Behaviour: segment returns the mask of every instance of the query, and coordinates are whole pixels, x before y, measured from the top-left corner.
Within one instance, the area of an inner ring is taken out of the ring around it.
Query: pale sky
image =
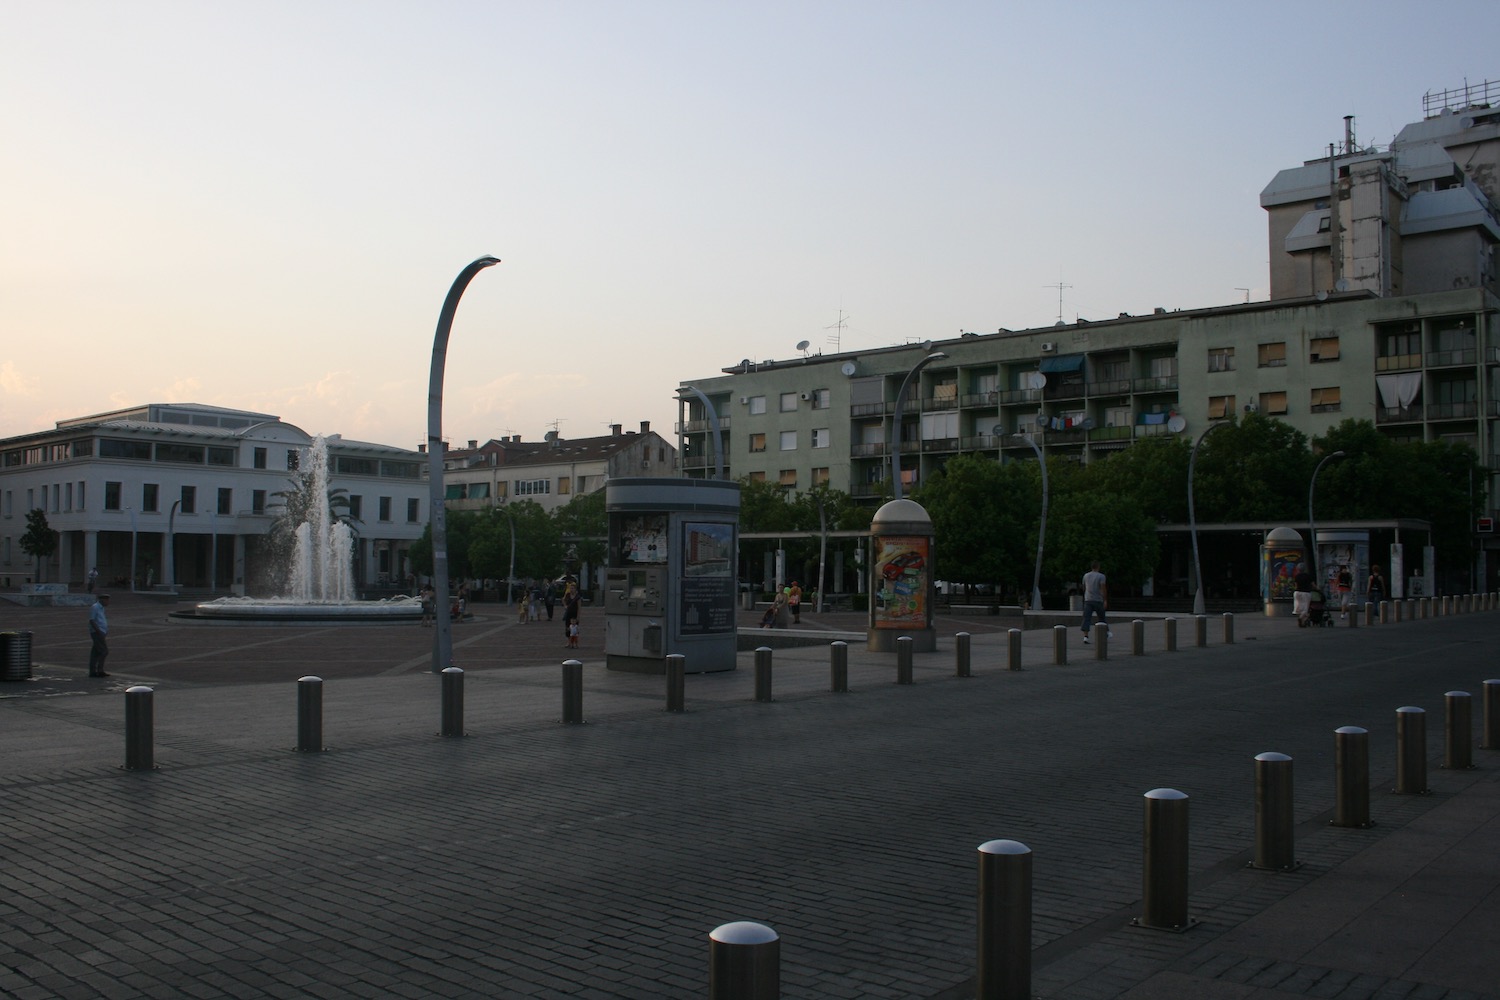
[[[842,310],[844,351],[1053,323],[1064,320],[1224,304],[1267,297],[1266,226],[1257,195],[1279,170],[1325,154],[1352,113],[1360,144],[1383,144],[1422,113],[1422,94],[1500,78],[1500,6],[1489,0],[1444,2],[1102,2],[529,0],[358,0],[0,0],[0,437],[50,428],[56,420],[146,402],[195,402],[275,413],[306,430],[414,448],[424,438],[433,333],[447,287],[469,260],[491,253],[505,262],[477,275],[460,305],[448,353],[443,435],[455,443],[504,435],[586,437],[645,420],[671,440],[676,387],[742,360],[795,357],[799,340],[830,353]]]

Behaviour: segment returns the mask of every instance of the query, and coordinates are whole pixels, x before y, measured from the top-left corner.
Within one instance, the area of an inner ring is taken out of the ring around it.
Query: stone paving
[[[83,608],[0,609],[0,627],[34,630],[35,680],[0,684],[0,995],[19,997],[691,997],[707,992],[707,932],[728,920],[756,919],[781,934],[784,997],[960,998],[974,995],[976,846],[1000,836],[1025,842],[1035,854],[1033,994],[1059,998],[1495,998],[1500,917],[1500,757],[1476,748],[1476,770],[1442,770],[1444,691],[1473,691],[1477,731],[1481,682],[1494,675],[1492,611],[1358,629],[1298,630],[1285,620],[1240,617],[1235,644],[1196,648],[1186,621],[1175,653],[1162,650],[1160,622],[1149,623],[1146,656],[1131,656],[1123,618],[1105,661],[1070,633],[1070,664],[1053,667],[1050,630],[1023,634],[1025,671],[1005,670],[1007,620],[941,617],[939,651],[915,656],[915,684],[894,684],[894,657],[849,645],[849,694],[830,694],[826,647],[776,650],[773,703],[754,702],[751,652],[733,673],[688,676],[685,714],[666,714],[662,678],[605,671],[600,617],[584,611],[585,726],[561,725],[561,622],[519,625],[498,606],[455,628],[455,659],[465,668],[465,738],[441,739],[438,680],[429,673],[431,631],[417,628],[214,628],[165,624],[163,607],[121,594],[112,608],[111,679],[87,681]],[[1192,930],[1178,935],[1129,926],[1140,910],[1142,792],[1165,785],[1191,795]],[[1254,822],[1253,757],[1272,749],[1296,759],[1297,872],[1249,871]],[[1348,724],[1370,729],[1373,829],[1331,829],[1333,730]],[[1395,708],[1426,707],[1430,796],[1393,795]],[[155,688],[155,771],[124,771],[123,687],[140,682]],[[324,676],[324,754],[296,753],[296,677]],[[952,633],[971,632],[974,677],[955,677]],[[859,616],[803,616],[806,630],[859,629]]]

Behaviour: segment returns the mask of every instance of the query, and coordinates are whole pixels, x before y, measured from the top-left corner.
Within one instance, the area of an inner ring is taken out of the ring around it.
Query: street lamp
[[[1309,522],[1313,577],[1320,589],[1322,585],[1319,573],[1316,531],[1314,516],[1314,493],[1318,475],[1323,467],[1330,461],[1343,458],[1346,454],[1342,449],[1332,453],[1323,458],[1316,466],[1310,482],[1308,500],[1308,516]]]
[[[516,531],[514,518],[507,505],[502,505],[498,508],[506,517],[509,524],[510,548],[510,558],[508,576],[506,581],[507,607],[513,606],[513,587],[515,575],[516,540]]]
[[[1042,499],[1038,541],[1031,600],[1032,611],[1041,611],[1041,598],[1039,584],[1043,558],[1043,551],[1049,498],[1048,476],[1045,458],[1039,446],[1031,436],[1016,433],[1011,436],[1027,443],[1036,454],[1041,471]],[[997,436],[1003,436],[1004,430],[1003,425],[995,425],[992,432]]]
[[[174,525],[176,513],[183,502],[179,499],[173,501],[169,510],[169,524],[167,536],[165,576],[164,583],[171,590],[175,585],[175,530]]]
[[[896,399],[891,435],[888,440],[892,467],[894,499],[899,500],[903,498],[900,464],[899,443],[905,396],[912,381],[927,364],[948,357],[944,352],[939,351],[930,353],[916,364],[907,375],[900,386]],[[930,347],[930,342],[925,346]]]
[[[701,402],[708,416],[711,431],[713,452],[715,464],[715,479],[721,480],[725,478],[723,456],[720,419],[716,409],[706,395],[700,390],[692,386],[683,386],[679,391],[693,393]]]
[[[1200,446],[1205,438],[1216,429],[1229,425],[1229,421],[1211,424],[1197,437],[1190,454],[1187,490],[1188,508],[1195,580],[1193,611],[1194,616],[1205,614],[1205,607],[1195,514],[1193,485],[1196,457]]]
[[[132,526],[130,577],[130,589],[133,594],[136,590],[137,562],[137,545],[138,533],[136,512],[133,507],[128,506],[124,508],[129,512]]]

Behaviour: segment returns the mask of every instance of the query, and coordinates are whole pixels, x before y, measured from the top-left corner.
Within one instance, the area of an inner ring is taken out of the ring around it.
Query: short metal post
[[[1366,828],[1370,827],[1369,765],[1368,732],[1362,727],[1348,726],[1335,730],[1335,772],[1336,796],[1335,815],[1330,825],[1349,828]]]
[[[1364,617],[1364,625],[1371,626],[1377,623],[1376,614],[1376,608],[1373,603],[1367,602],[1363,605]]]
[[[830,644],[830,690],[835,693],[848,693],[848,650],[847,643],[843,641],[835,641]]]
[[[666,700],[666,711],[672,713],[682,713],[685,709],[685,654],[668,654],[665,658]]]
[[[1195,645],[1199,647],[1205,647],[1207,644],[1207,615],[1197,615],[1194,620],[1195,634]]]
[[[1107,625],[1102,622],[1096,622],[1092,625],[1090,638],[1094,647],[1095,661],[1108,661],[1108,640],[1109,630]]]
[[[125,717],[126,729],[125,770],[150,770],[154,768],[154,729],[153,690],[150,686],[136,685],[128,688],[125,693]]]
[[[1255,868],[1288,871],[1297,867],[1294,857],[1293,814],[1293,759],[1287,755],[1275,752],[1267,752],[1255,756],[1255,858],[1253,864]]]
[[[1418,602],[1421,619],[1425,620],[1430,617],[1430,611],[1431,599],[1427,597],[1423,597]]]
[[[1141,656],[1145,654],[1145,621],[1140,619],[1136,619],[1131,622],[1132,642],[1132,653],[1136,656]]]
[[[1017,628],[1010,628],[1007,633],[1008,643],[1008,670],[1013,671],[1022,671],[1022,630]]]
[[[1222,616],[1223,629],[1222,638],[1224,644],[1233,644],[1235,640],[1234,635],[1235,617],[1233,613],[1225,612]]]
[[[957,677],[964,678],[971,676],[971,635],[966,632],[960,632],[955,634],[955,669]]]
[[[320,677],[310,675],[299,678],[297,689],[297,699],[298,715],[296,752],[320,752],[324,749],[322,731],[322,700],[323,682]]]
[[[1029,1000],[1031,993],[1032,880],[1032,852],[1025,844],[1011,840],[993,840],[979,846],[978,929],[976,1000]]]
[[[1482,689],[1483,711],[1482,741],[1481,746],[1487,749],[1494,750],[1500,749],[1500,679],[1488,679],[1483,682]]]
[[[1067,626],[1057,624],[1053,629],[1054,642],[1053,659],[1053,665],[1067,665]]]
[[[1393,619],[1395,623],[1401,623],[1403,620],[1403,607],[1405,602],[1401,600],[1390,601],[1393,614]]]
[[[1472,748],[1472,698],[1468,692],[1455,690],[1445,693],[1445,748],[1444,767],[1448,769],[1468,769],[1473,767]]]
[[[1177,619],[1169,617],[1164,620],[1164,649],[1168,652],[1173,652],[1177,650]]]
[[[1144,927],[1180,931],[1189,928],[1188,906],[1189,836],[1188,812],[1189,796],[1172,788],[1158,788],[1144,794],[1143,912],[1137,922]]]
[[[1360,608],[1356,605],[1351,604],[1347,614],[1348,622],[1348,627],[1355,628],[1359,626],[1359,614]]]
[[[583,720],[583,703],[582,662],[574,658],[562,662],[562,722],[566,724],[581,724]]]
[[[710,981],[709,1000],[780,1000],[779,954],[779,936],[769,926],[749,921],[739,921],[722,925],[710,933],[709,977]]]
[[[1378,609],[1379,621],[1382,625],[1391,623],[1390,610],[1390,601],[1383,601],[1379,602]]]
[[[1428,790],[1426,771],[1425,711],[1421,707],[1404,706],[1397,709],[1397,752],[1395,792],[1401,794],[1426,794]]]
[[[913,661],[912,661],[914,642],[912,636],[899,636],[896,641],[896,684],[901,685],[909,685],[913,683]]]
[[[772,702],[772,661],[773,653],[771,647],[761,646],[754,651],[754,674],[755,702]]]
[[[464,695],[463,691],[464,673],[460,667],[451,666],[441,670],[441,704],[442,726],[440,735],[445,738],[452,737],[462,737],[464,733]]]

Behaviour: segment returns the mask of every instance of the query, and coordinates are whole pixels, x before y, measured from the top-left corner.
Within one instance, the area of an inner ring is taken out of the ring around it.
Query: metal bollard
[[[1393,619],[1395,623],[1401,623],[1403,620],[1403,607],[1405,602],[1401,600],[1390,601],[1393,614]]]
[[[1234,644],[1234,631],[1235,617],[1233,613],[1225,612],[1222,616],[1223,629],[1222,636],[1222,640],[1224,644]]]
[[[1195,645],[1199,647],[1205,647],[1207,644],[1207,619],[1206,615],[1197,615],[1194,620],[1195,634]]]
[[[1425,620],[1430,617],[1430,610],[1431,598],[1423,597],[1418,601],[1418,605],[1421,619]]]
[[[1067,626],[1057,624],[1053,629],[1054,646],[1053,653],[1053,665],[1067,665]]]
[[[896,650],[897,654],[896,665],[896,684],[901,685],[909,685],[913,683],[912,676],[913,665],[912,661],[914,642],[912,636],[899,636],[896,641]]]
[[[1391,623],[1390,610],[1390,601],[1381,601],[1378,605],[1378,611],[1379,621],[1382,625]]]
[[[1189,854],[1188,795],[1174,789],[1159,788],[1145,793],[1143,885],[1143,913],[1135,922],[1147,928],[1185,931],[1193,923],[1188,916],[1188,887]]]
[[[299,678],[297,689],[298,722],[297,727],[297,743],[294,749],[300,752],[320,752],[324,750],[322,732],[322,694],[323,682],[320,677],[310,675]]]
[[[848,693],[848,652],[847,643],[843,641],[835,641],[830,644],[830,688],[833,693]]]
[[[142,685],[128,687],[125,693],[125,723],[126,727],[125,770],[154,770],[154,735],[153,688]]]
[[[1008,630],[1008,670],[1013,671],[1022,671],[1022,629],[1012,628]]]
[[[1096,661],[1108,661],[1108,640],[1109,630],[1107,625],[1102,622],[1095,622],[1091,630],[1091,640],[1094,647]]]
[[[1493,750],[1500,749],[1500,679],[1488,679],[1483,682],[1483,706],[1482,747]]]
[[[772,659],[773,655],[771,647],[761,646],[754,651],[754,679],[755,701],[760,702],[772,702]]]
[[[460,737],[464,736],[464,697],[463,693],[464,673],[462,669],[455,666],[449,666],[441,671],[441,737]]]
[[[1369,817],[1369,766],[1368,731],[1360,727],[1348,726],[1335,730],[1335,790],[1336,794],[1335,815],[1329,825],[1348,828],[1369,828],[1372,824]]]
[[[1287,871],[1299,867],[1294,858],[1293,759],[1287,755],[1275,752],[1267,752],[1255,756],[1255,842],[1253,868]]]
[[[562,663],[562,716],[561,721],[565,724],[581,724],[583,720],[583,704],[582,661],[570,658]]]
[[[685,709],[685,654],[668,654],[665,658],[666,698],[666,711],[670,713],[682,713]]]
[[[1359,626],[1359,606],[1351,604],[1348,611],[1348,627],[1355,628]]]
[[[1428,790],[1426,775],[1425,711],[1419,707],[1404,706],[1397,709],[1397,752],[1395,792],[1399,794],[1426,794]]]
[[[955,668],[957,677],[964,678],[971,676],[971,635],[966,632],[960,632],[955,635]]]
[[[1169,617],[1164,620],[1164,649],[1168,652],[1172,652],[1177,650],[1177,619]]]
[[[748,921],[739,921],[722,925],[710,933],[709,977],[710,981],[709,1000],[777,1000],[780,996],[779,957],[779,938],[775,931],[765,925]]]
[[[993,840],[979,846],[978,929],[976,1000],[1029,1000],[1031,987],[1032,884],[1032,853],[1026,845],[1012,840]]]
[[[1375,604],[1367,602],[1363,605],[1364,617],[1364,625],[1371,626],[1377,623]]]
[[[1470,769],[1474,767],[1472,755],[1472,698],[1468,692],[1456,690],[1445,693],[1445,744],[1444,769]]]

